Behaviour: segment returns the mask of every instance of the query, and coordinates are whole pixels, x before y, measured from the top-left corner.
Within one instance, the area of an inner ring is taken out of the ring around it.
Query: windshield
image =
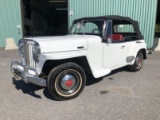
[[[71,27],[69,31],[69,34],[84,34],[88,35],[86,34],[91,35],[102,35],[103,33],[103,28],[105,20],[101,19],[97,19],[99,20],[83,20],[74,22]]]

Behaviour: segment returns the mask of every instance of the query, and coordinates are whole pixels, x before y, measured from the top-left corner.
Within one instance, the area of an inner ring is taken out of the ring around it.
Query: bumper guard
[[[22,64],[18,62],[13,60],[11,63],[11,71],[14,75],[14,78],[17,79],[22,78],[22,80],[26,83],[30,83],[40,86],[46,87],[46,80],[44,79],[39,78],[38,75],[37,71],[33,68],[31,68],[25,65],[22,65]],[[29,73],[29,70],[33,71],[33,73],[34,71],[36,75],[33,75]],[[23,70],[20,69],[16,66],[19,66],[23,68]]]

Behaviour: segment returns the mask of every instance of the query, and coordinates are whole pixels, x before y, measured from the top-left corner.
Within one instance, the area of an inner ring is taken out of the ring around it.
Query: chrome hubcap
[[[63,96],[71,96],[77,92],[80,88],[82,80],[80,75],[79,72],[78,72],[74,70],[70,69],[70,70],[63,71],[63,72],[58,75],[60,76],[57,76],[55,87],[55,88],[58,93],[59,94]]]
[[[70,74],[67,74],[63,76],[61,82],[61,87],[65,90],[70,90],[75,86],[76,82],[76,80],[74,76]]]

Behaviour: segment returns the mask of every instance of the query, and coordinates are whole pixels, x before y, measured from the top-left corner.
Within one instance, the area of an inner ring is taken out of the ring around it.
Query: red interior
[[[123,35],[121,34],[112,34],[110,35],[106,38],[111,38],[113,42],[114,41],[122,41],[123,39]]]

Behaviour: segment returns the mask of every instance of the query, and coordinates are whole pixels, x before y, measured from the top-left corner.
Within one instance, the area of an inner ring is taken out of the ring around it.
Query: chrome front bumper
[[[33,83],[33,84],[41,86],[46,87],[46,80],[44,79],[42,79],[38,77],[38,73],[37,73],[36,69],[31,68],[27,67],[29,66],[23,65],[22,64],[18,62],[13,60],[11,63],[11,71],[14,75],[14,78],[17,79],[21,78],[25,83]],[[31,72],[34,74],[29,73]]]

